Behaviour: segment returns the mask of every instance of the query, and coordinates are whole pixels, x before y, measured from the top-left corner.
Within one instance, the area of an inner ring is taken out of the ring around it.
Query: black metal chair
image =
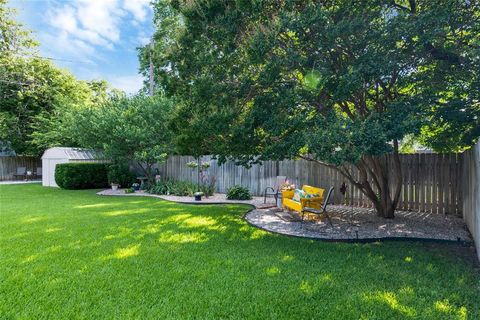
[[[19,179],[26,179],[27,174],[27,170],[26,167],[17,167],[16,172],[14,175],[15,178]]]
[[[333,225],[327,212],[327,205],[331,203],[332,197],[334,191],[334,187],[330,187],[328,191],[324,201],[321,209],[317,209],[308,207],[303,208],[302,213],[302,222],[304,219],[304,217],[306,213],[310,213],[319,215],[324,213],[330,225],[333,226]]]
[[[34,168],[33,176],[37,179],[42,177],[42,167],[38,167]]]
[[[278,200],[278,196],[280,192],[280,187],[287,181],[286,176],[277,176],[276,178],[275,185],[272,187],[266,187],[264,191],[264,203],[266,203],[266,200],[267,196],[272,196],[275,198],[275,202],[279,201]]]

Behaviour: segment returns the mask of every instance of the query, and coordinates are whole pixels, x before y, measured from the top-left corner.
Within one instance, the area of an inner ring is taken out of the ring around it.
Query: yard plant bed
[[[313,319],[480,319],[480,278],[474,266],[448,246],[393,242],[362,244],[322,242],[273,234],[251,226],[242,218],[251,207],[239,204],[197,206],[170,202],[151,197],[99,197],[94,190],[69,191],[29,184],[27,185],[0,185],[0,318],[101,319],[105,318],[172,319]]]
[[[164,195],[152,194],[147,192],[141,191],[133,193],[127,193],[122,189],[115,190],[108,189],[97,192],[98,195],[106,196],[141,196],[154,197],[169,201],[186,204],[246,204],[251,205],[255,207],[272,207],[276,205],[272,202],[274,198],[268,199],[268,203],[264,204],[264,197],[253,197],[249,200],[231,200],[227,199],[226,194],[216,193],[208,197],[202,197],[202,201],[195,201],[194,196],[186,196]]]

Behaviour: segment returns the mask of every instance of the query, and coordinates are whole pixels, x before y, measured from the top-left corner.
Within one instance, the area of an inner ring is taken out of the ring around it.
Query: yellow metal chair
[[[300,202],[293,200],[294,190],[288,190],[282,191],[282,203],[283,207],[297,212],[301,214],[305,208],[322,209],[323,201],[325,190],[321,188],[314,187],[305,185],[301,189],[308,194],[317,194],[319,197],[307,198],[301,198]]]

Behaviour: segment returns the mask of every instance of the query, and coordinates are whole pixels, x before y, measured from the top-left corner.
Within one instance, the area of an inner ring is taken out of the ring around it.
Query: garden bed
[[[201,201],[195,201],[193,195],[192,197],[188,196],[159,195],[151,194],[146,192],[140,191],[133,193],[126,193],[121,188],[115,191],[110,189],[106,189],[97,193],[99,195],[127,196],[145,196],[154,197],[170,201],[187,204],[226,204],[230,203],[243,204],[253,205],[257,208],[261,208],[270,207],[274,206],[273,202],[273,198],[267,199],[267,204],[263,204],[263,197],[254,197],[250,200],[229,200],[226,198],[226,194],[216,193],[212,196],[207,197],[203,196]]]

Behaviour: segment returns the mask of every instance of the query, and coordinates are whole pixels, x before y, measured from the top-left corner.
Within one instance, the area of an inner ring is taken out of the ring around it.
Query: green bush
[[[132,188],[127,188],[123,191],[127,194],[130,194],[135,192],[136,191]]]
[[[204,195],[208,197],[213,195],[215,188],[215,179],[203,180],[200,186],[197,185],[197,183],[186,181],[181,181],[170,179],[164,179],[159,181],[152,187],[148,188],[148,192],[154,194],[182,196],[193,196],[194,193],[198,191],[203,192]]]
[[[107,173],[107,168],[106,164],[100,163],[66,163],[64,164],[57,164],[55,171],[55,180],[59,187],[66,189],[84,189],[103,188],[108,186]]]
[[[108,166],[108,171],[107,175],[109,184],[116,183],[120,185],[120,187],[125,188],[129,188],[135,181],[135,177],[131,171],[130,171],[128,166],[120,164],[112,164]]]
[[[227,199],[230,200],[248,200],[252,199],[252,196],[249,190],[245,187],[238,185],[237,185],[228,189],[227,194]]]
[[[185,181],[178,181],[169,179],[165,179],[156,183],[153,187],[149,188],[149,193],[166,195],[167,194],[178,196],[192,196],[197,191],[198,187],[196,183]]]

